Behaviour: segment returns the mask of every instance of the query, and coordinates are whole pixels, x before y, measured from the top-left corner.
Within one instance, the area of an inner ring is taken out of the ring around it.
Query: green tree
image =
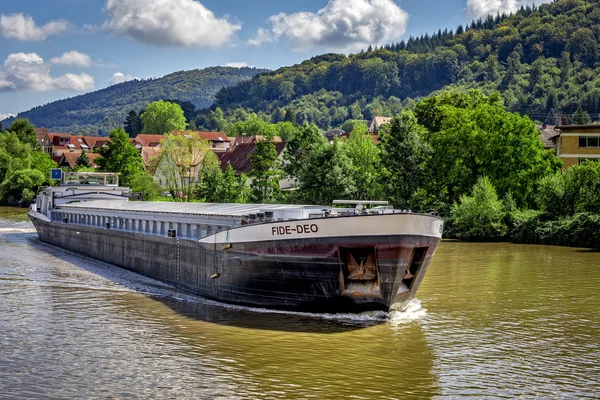
[[[304,165],[296,177],[298,182],[298,189],[295,195],[299,201],[310,204],[320,204],[327,205],[336,199],[351,199],[356,190],[355,184],[353,180],[353,174],[354,172],[352,162],[344,149],[344,143],[336,138],[331,146],[327,141],[316,144],[307,154],[303,161]]]
[[[175,130],[186,130],[186,119],[180,105],[160,100],[162,101],[156,101],[148,105],[141,117],[143,124],[143,133],[160,134],[167,134]]]
[[[403,209],[417,209],[423,206],[415,200],[415,195],[423,186],[426,176],[425,164],[432,154],[431,146],[424,139],[427,133],[426,129],[419,125],[412,111],[405,110],[392,120],[389,133],[384,133],[380,138],[379,146],[381,150],[382,170],[382,180],[386,197],[396,207]],[[432,201],[426,201],[426,203],[434,203]]]
[[[283,167],[284,171],[289,178],[299,177],[306,166],[305,161],[314,148],[320,148],[322,145],[327,144],[327,140],[315,125],[304,125],[287,143],[284,153],[284,162]]]
[[[133,138],[137,136],[138,134],[142,133],[143,128],[143,124],[141,116],[144,110],[140,110],[139,113],[132,109],[129,112],[126,118],[124,125],[124,129],[126,133],[128,133],[129,137]]]
[[[51,169],[57,168],[57,163],[52,159],[50,155],[41,151],[30,151],[29,157],[31,168],[40,171],[44,177],[43,185],[51,185],[55,182],[51,178]]]
[[[455,236],[462,240],[475,241],[495,241],[502,240],[507,232],[507,228],[504,222],[505,211],[502,202],[498,198],[495,188],[491,182],[486,176],[479,177],[472,190],[471,196],[466,195],[462,195],[458,204],[454,204],[451,211],[451,216],[450,223]]]
[[[470,92],[466,94],[452,94],[448,103],[446,94],[440,95],[443,99],[430,98],[425,100],[414,109],[421,124],[428,124],[431,129],[427,134],[433,153],[426,163],[427,174],[426,185],[428,194],[435,195],[447,205],[453,204],[475,184],[479,176],[486,175],[501,196],[511,193],[519,208],[532,204],[535,183],[539,178],[557,170],[561,163],[553,154],[545,150],[539,139],[539,132],[534,123],[528,118],[507,112],[496,94],[489,96]]]
[[[135,193],[140,193],[142,200],[147,201],[151,201],[160,197],[160,188],[158,184],[154,178],[149,175],[144,171],[140,171],[132,177],[130,184],[131,184],[130,190]]]
[[[196,132],[187,131],[182,134],[170,135],[161,142],[155,175],[155,179],[159,179],[159,184],[170,193],[175,201],[191,201],[195,199],[195,195],[197,191],[198,180],[204,175],[203,172],[205,168],[210,168],[218,164],[218,160],[215,154],[211,150],[211,144],[207,141],[200,138]]]
[[[574,115],[574,119],[576,124],[581,124],[579,125],[587,124],[591,123],[591,119],[589,115],[584,111],[580,103]]]
[[[203,172],[204,176],[199,187],[199,197],[203,199],[207,202],[218,203],[243,203],[250,198],[249,188],[246,182],[247,178],[245,174],[237,175],[230,164],[228,164],[224,173],[217,164],[211,168],[206,168]]]
[[[11,124],[6,130],[7,131],[15,133],[21,142],[29,145],[33,149],[38,149],[39,145],[36,134],[34,125],[30,123],[28,119],[15,119]]]
[[[373,142],[372,136],[368,133],[364,123],[356,122],[347,142],[345,144],[344,149],[352,165],[352,179],[354,183],[355,191],[352,195],[353,199],[372,200],[378,200],[382,196],[380,183],[380,153],[379,149]]]
[[[20,169],[9,173],[5,178],[0,185],[0,202],[4,204],[15,206],[23,206],[32,202],[35,197],[38,190],[45,180],[45,178],[39,170],[35,169]]]
[[[0,183],[4,181],[9,174],[20,169],[29,169],[31,165],[31,161],[30,156],[31,150],[29,145],[20,141],[16,133],[5,131],[0,137]]]
[[[252,200],[257,203],[268,203],[276,201],[280,198],[281,190],[279,182],[283,175],[283,173],[280,168],[280,161],[277,154],[276,145],[272,134],[267,134],[264,140],[260,140],[256,141],[254,153],[248,157],[253,165],[250,174],[252,181],[250,185]]]
[[[76,160],[76,166],[79,167],[89,168],[91,167],[91,163],[89,159],[89,158],[85,152],[82,152],[78,158]]]
[[[109,136],[111,140],[108,145],[100,150],[101,157],[97,158],[96,162],[99,166],[100,171],[112,172],[116,172],[120,174],[119,181],[124,186],[130,186],[132,178],[143,171],[143,162],[139,151],[132,144],[129,137],[124,130],[119,128],[112,131]]]

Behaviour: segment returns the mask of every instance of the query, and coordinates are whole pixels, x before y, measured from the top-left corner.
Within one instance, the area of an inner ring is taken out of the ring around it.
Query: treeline
[[[297,65],[258,75],[252,79],[220,90],[211,109],[200,112],[195,122],[197,126],[212,129],[210,114],[218,108],[223,111],[226,119],[232,118],[241,108],[246,112],[255,112],[272,122],[279,122],[287,118],[299,124],[314,123],[322,129],[340,126],[346,119],[370,119],[375,115],[391,116],[395,113],[388,103],[410,105],[414,99],[446,87],[459,89],[480,88],[487,93],[500,92],[509,110],[528,115],[537,120],[553,123],[563,115],[571,116],[580,107],[596,119],[600,111],[600,56],[598,44],[600,37],[600,6],[597,0],[560,0],[538,7],[526,7],[510,16],[492,16],[453,31],[444,31],[352,55],[328,54],[314,57]]]
[[[214,97],[221,88],[234,85],[266,70],[251,68],[214,67],[201,70],[181,71],[157,79],[135,80],[117,84],[101,90],[39,106],[19,114],[16,118],[27,118],[36,126],[48,128],[52,131],[105,136],[112,130],[122,126],[127,113],[132,109],[141,110],[155,100],[175,99],[193,105],[192,109],[207,107],[213,103]]]

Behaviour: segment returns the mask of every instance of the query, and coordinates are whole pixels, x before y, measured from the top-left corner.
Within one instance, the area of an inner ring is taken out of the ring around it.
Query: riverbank
[[[28,221],[28,208],[12,207],[8,207],[0,206],[0,218],[12,221],[19,222]]]

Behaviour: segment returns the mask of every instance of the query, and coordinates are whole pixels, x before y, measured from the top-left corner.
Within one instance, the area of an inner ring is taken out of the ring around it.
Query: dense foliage
[[[37,142],[33,126],[27,120],[15,120],[0,136],[0,205],[16,205],[25,206],[32,202],[41,186],[53,184],[50,178],[50,170],[57,166],[47,153],[43,153]]]
[[[200,70],[180,71],[157,79],[135,80],[114,85],[107,88],[82,95],[46,104],[18,114],[17,118],[27,118],[38,127],[46,127],[52,131],[67,132],[90,135],[107,135],[111,130],[121,127],[131,109],[142,110],[152,101],[173,99],[190,102],[197,108],[207,107],[211,105],[217,92],[225,86],[230,86],[247,79],[265,70],[249,68],[214,67]]]
[[[338,54],[326,54],[312,58],[300,64],[256,76],[252,79],[223,89],[218,93],[212,110],[219,106],[227,120],[241,109],[254,111],[273,122],[290,121],[313,123],[323,129],[339,126],[348,119],[369,119],[377,115],[394,116],[404,106],[410,105],[412,100],[443,88],[480,88],[487,92],[500,91],[508,110],[528,115],[533,119],[553,123],[563,115],[572,116],[581,104],[584,118],[586,113],[597,115],[600,111],[600,54],[598,43],[600,36],[600,5],[597,0],[559,0],[553,3],[523,8],[512,16],[492,16],[453,31],[445,31],[349,56]],[[214,129],[208,117],[210,109],[199,114],[195,124]]]

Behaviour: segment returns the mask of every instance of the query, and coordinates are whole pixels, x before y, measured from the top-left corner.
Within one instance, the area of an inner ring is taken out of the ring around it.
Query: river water
[[[37,398],[272,399],[382,399],[480,397],[599,398],[600,386],[600,253],[582,249],[504,244],[475,244],[442,242],[417,297],[407,312],[333,316],[272,312],[223,305],[187,295],[155,281],[39,242],[31,224],[12,209],[10,219],[0,219],[0,398]]]

